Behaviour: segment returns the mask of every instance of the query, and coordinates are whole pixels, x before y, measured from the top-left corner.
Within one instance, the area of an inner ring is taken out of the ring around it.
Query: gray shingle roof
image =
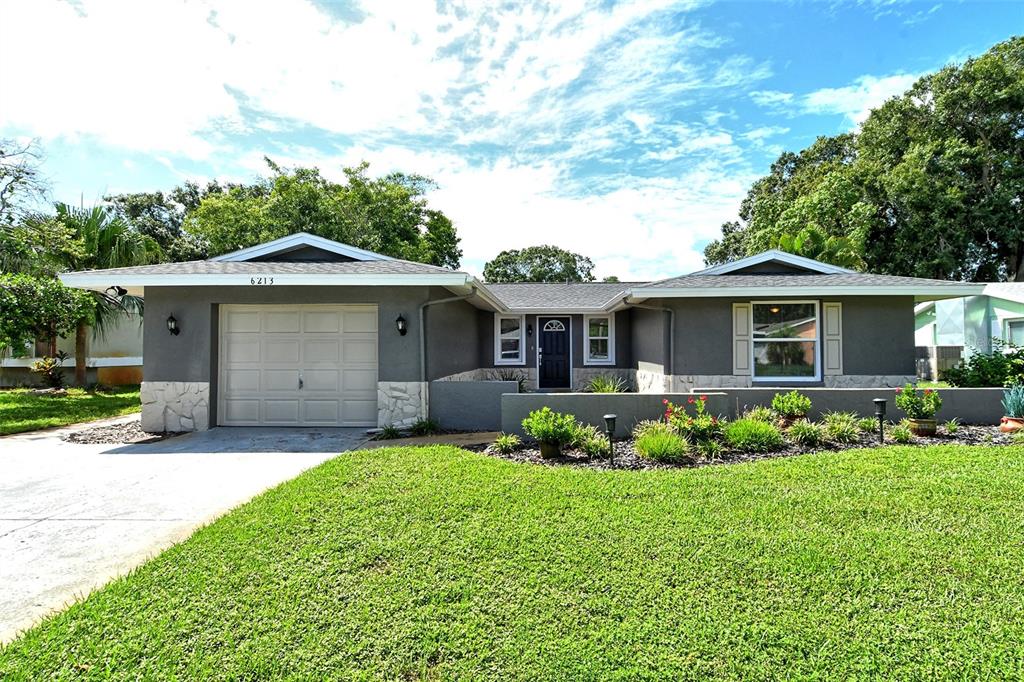
[[[610,300],[625,295],[626,289],[643,283],[615,283],[594,282],[590,283],[485,283],[486,288],[505,305],[512,309],[540,309],[559,310],[602,309]]]
[[[861,273],[841,273],[837,274],[791,275],[687,275],[642,285],[646,288],[720,288],[791,287],[796,288],[842,286],[846,287],[875,286],[879,287],[900,286],[963,286],[965,282],[939,280]]]
[[[453,274],[454,271],[442,267],[400,260],[359,261],[341,262],[248,262],[203,260],[118,268],[103,270],[104,274],[115,276],[120,275],[181,275],[232,274],[372,274],[378,275],[401,274]]]

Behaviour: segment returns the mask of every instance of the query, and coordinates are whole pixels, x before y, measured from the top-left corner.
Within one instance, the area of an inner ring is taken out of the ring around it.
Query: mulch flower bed
[[[773,452],[755,453],[731,450],[724,446],[719,456],[712,460],[700,459],[694,452],[694,458],[688,463],[674,464],[651,461],[640,456],[634,449],[632,439],[615,440],[614,466],[607,458],[589,458],[577,451],[565,450],[560,458],[545,459],[541,457],[539,447],[536,443],[524,442],[521,447],[510,453],[499,453],[492,447],[469,448],[500,458],[518,462],[526,462],[551,466],[575,466],[599,469],[669,469],[737,463],[799,455],[875,447],[879,446],[877,434],[861,433],[858,441],[847,444],[827,444],[811,447],[804,447],[788,441],[782,449]],[[891,439],[887,426],[885,446],[904,445],[912,447],[943,445],[1021,446],[1020,442],[1015,442],[1012,435],[1000,432],[998,426],[976,425],[960,425],[954,435],[945,434],[942,426],[935,437],[915,437],[911,443],[901,444]]]
[[[63,441],[80,444],[133,444],[157,442],[181,434],[173,433],[167,433],[153,434],[142,431],[140,419],[136,419],[128,422],[86,428],[72,432],[62,437]]]

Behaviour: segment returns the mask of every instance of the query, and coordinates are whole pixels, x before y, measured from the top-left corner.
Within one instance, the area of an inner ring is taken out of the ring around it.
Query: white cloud
[[[852,84],[842,87],[821,89],[808,94],[802,98],[803,110],[810,113],[843,114],[854,124],[860,124],[867,118],[871,110],[879,106],[890,98],[901,94],[911,87],[920,76],[911,74],[897,74],[881,77],[867,75],[857,78]]]
[[[763,106],[781,105],[790,103],[793,99],[793,94],[779,91],[767,90],[751,91],[749,95],[756,104]]]
[[[790,129],[786,127],[778,126],[764,126],[753,129],[742,134],[742,138],[753,141],[762,141],[768,138],[788,133]]]

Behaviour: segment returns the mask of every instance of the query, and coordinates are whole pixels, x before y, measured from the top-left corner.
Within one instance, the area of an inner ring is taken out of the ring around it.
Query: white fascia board
[[[459,287],[467,285],[467,275],[459,273],[440,274],[302,274],[298,273],[276,274],[187,274],[173,275],[119,274],[97,271],[61,274],[60,279],[65,285],[78,288],[104,290],[113,285],[129,288],[152,286],[156,287],[191,286],[417,286]],[[252,283],[253,278],[273,283]]]
[[[307,246],[317,248],[363,261],[395,260],[388,256],[331,240],[307,233],[300,232],[261,244],[214,257],[208,260],[215,261],[226,261],[243,262],[276,253],[288,251]]]
[[[846,296],[912,296],[918,301],[937,300],[977,295],[983,291],[982,285],[965,284],[937,287],[929,287],[925,285],[881,286],[779,287],[726,287],[636,288],[627,293],[630,301],[654,298],[730,298],[734,297],[751,298],[780,297],[784,298]]]
[[[512,308],[508,310],[514,314],[541,315],[601,315],[608,314],[606,308],[602,307],[572,308],[560,307],[556,308],[544,307],[521,307],[519,308]]]
[[[854,273],[856,271],[825,263],[779,250],[769,250],[759,254],[691,273],[703,275],[722,274],[732,272],[747,267],[771,261],[778,261],[790,265],[826,274]]]
[[[486,285],[476,277],[467,278],[466,287],[474,287],[478,296],[489,305],[497,312],[508,312],[511,310],[495,296],[491,291],[487,289]]]

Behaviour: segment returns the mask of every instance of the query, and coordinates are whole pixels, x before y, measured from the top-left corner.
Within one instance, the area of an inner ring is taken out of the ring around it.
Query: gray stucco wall
[[[497,430],[501,428],[501,395],[508,393],[518,393],[518,384],[513,381],[435,381],[430,383],[429,406],[429,416],[443,428],[449,429],[480,430]]]
[[[667,371],[664,365],[668,354],[668,316],[666,312],[638,308],[634,308],[629,311],[631,322],[631,345],[633,354],[634,366],[639,369],[661,372]]]
[[[428,380],[476,369],[480,366],[480,338],[477,332],[478,318],[478,309],[463,300],[428,306],[425,310],[425,324],[427,331],[426,359]],[[439,298],[451,297],[450,293]]]
[[[379,343],[379,381],[420,381],[418,308],[425,300],[451,297],[451,293],[441,288],[407,287],[269,287],[147,287],[144,338],[144,380],[149,381],[216,382],[217,324],[218,304],[374,304],[378,305]],[[441,305],[428,308],[428,325],[457,332],[473,322],[474,314],[461,306]],[[433,373],[429,378],[440,376],[449,360],[437,352],[432,354],[428,336],[428,356],[438,363],[434,368],[428,359],[428,367]],[[470,354],[465,363],[469,369],[476,354],[472,329],[464,335]],[[178,321],[180,335],[172,336],[166,331],[166,318],[172,314]],[[400,313],[407,320],[409,332],[401,337],[395,329],[395,320]]]

